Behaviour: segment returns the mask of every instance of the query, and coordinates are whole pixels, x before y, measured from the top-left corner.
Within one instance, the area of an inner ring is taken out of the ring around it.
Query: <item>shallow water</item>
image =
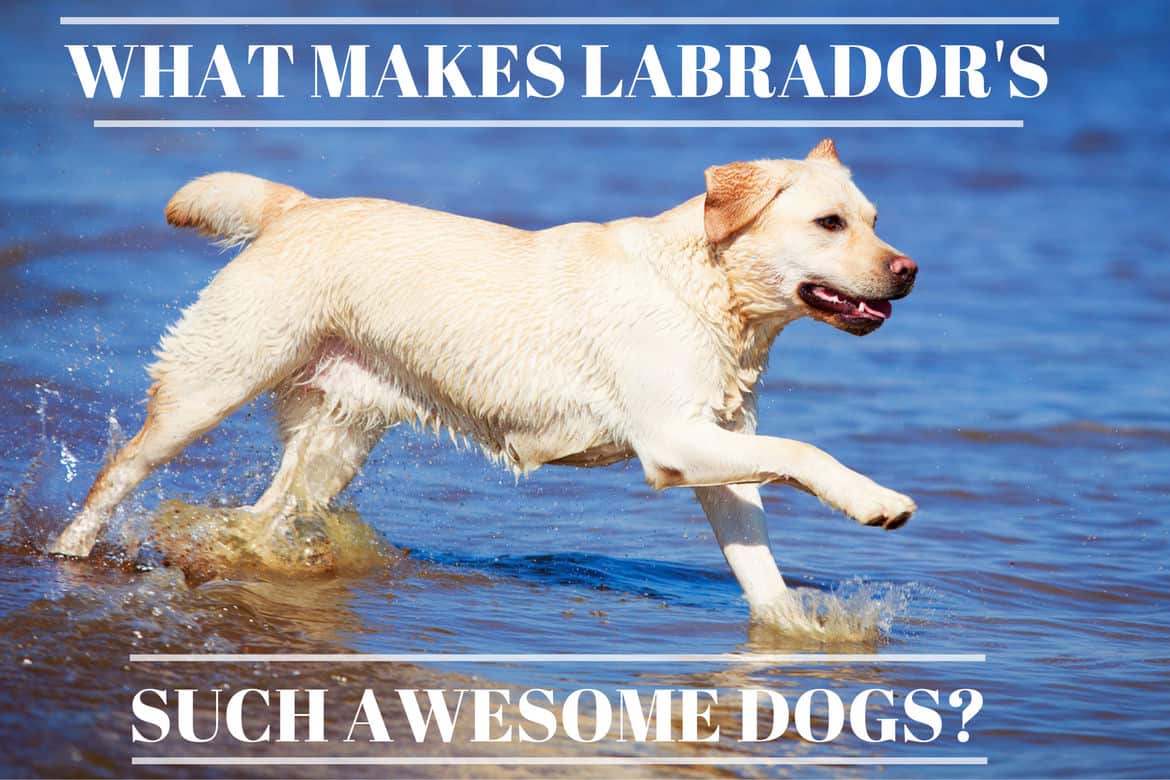
[[[452,687],[474,680],[526,687],[700,686],[978,688],[986,700],[968,742],[931,744],[931,755],[987,755],[988,767],[883,768],[884,776],[1165,776],[1169,771],[1170,561],[1170,425],[1166,333],[1170,224],[1163,217],[1170,135],[1162,55],[1169,27],[1163,6],[1151,2],[1115,19],[1107,5],[1035,10],[1063,14],[1062,26],[1035,34],[1050,43],[1052,90],[1035,104],[877,106],[875,113],[1025,117],[1022,130],[835,131],[834,136],[857,181],[881,209],[880,233],[923,267],[917,288],[879,332],[862,340],[804,321],[780,335],[762,393],[762,431],[810,441],[918,502],[920,513],[896,533],[857,526],[804,495],[775,486],[764,491],[779,566],[815,612],[873,627],[855,641],[826,641],[754,627],[699,508],[687,491],[651,492],[635,463],[591,471],[546,468],[519,482],[469,450],[411,431],[389,433],[342,503],[385,541],[374,564],[298,578],[235,571],[186,580],[150,530],[158,507],[230,507],[255,500],[276,466],[277,448],[265,400],[244,409],[148,482],[122,510],[94,562],[50,561],[36,552],[83,497],[107,450],[141,424],[146,364],[158,335],[228,257],[162,224],[161,205],[185,179],[214,169],[244,169],[324,195],[372,194],[528,227],[658,212],[696,193],[704,166],[725,160],[800,155],[820,138],[816,131],[95,131],[87,125],[103,106],[82,102],[59,46],[76,38],[53,23],[65,6],[15,9],[0,41],[61,82],[6,78],[0,210],[0,416],[0,486],[6,497],[0,521],[0,771],[10,775],[130,775],[129,696],[141,687]],[[986,653],[986,664],[782,666],[373,665],[332,668],[242,664],[201,668],[128,664],[128,653],[263,652],[542,652],[721,653],[737,652]],[[874,748],[844,739],[827,748],[785,738],[779,745],[731,747],[741,755],[863,755]],[[675,40],[669,31],[613,30],[611,40]],[[852,39],[886,44],[904,33],[871,28]],[[837,767],[792,770],[803,777],[874,773]],[[730,765],[709,772],[753,776],[777,771]],[[474,106],[475,116],[507,116],[513,105]],[[291,100],[256,115],[314,111]],[[754,41],[785,41],[791,30],[753,32]],[[679,745],[653,748],[672,756],[708,755]],[[164,109],[135,103],[119,110],[152,117]],[[923,755],[921,746],[897,744],[882,754]],[[735,109],[751,119],[775,116],[754,105]],[[324,769],[245,771],[319,776]],[[785,105],[783,117],[819,110]],[[188,771],[238,777],[241,769]],[[404,116],[440,109],[407,105]]]

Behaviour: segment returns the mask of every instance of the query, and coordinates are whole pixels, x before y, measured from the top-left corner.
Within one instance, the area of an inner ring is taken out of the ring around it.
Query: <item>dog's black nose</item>
[[[910,258],[905,256],[897,256],[889,261],[889,269],[898,280],[903,284],[909,284],[913,282],[916,276],[918,268],[916,263]]]

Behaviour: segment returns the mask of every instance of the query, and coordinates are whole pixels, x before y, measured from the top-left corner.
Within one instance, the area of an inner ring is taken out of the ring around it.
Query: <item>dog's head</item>
[[[914,284],[917,268],[915,262],[875,236],[876,209],[852,182],[849,171],[839,162],[833,140],[823,139],[804,160],[770,160],[732,163],[707,169],[704,214],[705,232],[747,303],[757,312],[794,318],[808,315],[855,335],[864,335],[876,329],[891,315],[891,301],[908,295]]]

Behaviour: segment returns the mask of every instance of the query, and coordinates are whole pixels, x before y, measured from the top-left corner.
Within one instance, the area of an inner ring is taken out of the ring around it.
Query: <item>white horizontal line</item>
[[[132,765],[243,766],[285,765],[332,765],[336,766],[377,765],[472,765],[477,766],[564,765],[611,766],[695,765],[718,766],[728,765],[761,766],[907,765],[912,766],[987,765],[987,757],[885,757],[881,756],[767,757],[745,756],[683,757],[565,756],[546,757],[436,756],[294,756],[282,757],[178,756],[174,757],[132,757]]]
[[[966,16],[956,17],[928,17],[906,16],[874,17],[854,16],[776,17],[534,17],[474,17],[470,16],[412,17],[272,16],[228,17],[92,17],[69,16],[60,18],[60,25],[141,25],[145,26],[246,25],[298,26],[302,25],[339,26],[568,26],[788,26],[864,25],[933,26],[951,25],[962,26],[985,25],[1059,25],[1059,17]]]
[[[987,661],[984,654],[828,654],[806,653],[784,654],[748,653],[695,654],[579,653],[527,653],[505,654],[462,653],[338,654],[242,654],[131,654],[128,659],[133,663],[215,663],[238,662],[291,663],[426,663],[447,662],[470,663],[698,663],[733,664],[911,663],[981,663]]]
[[[214,128],[229,129],[252,128],[291,128],[314,129],[360,128],[406,129],[439,128],[1023,128],[1024,120],[1012,119],[978,120],[890,120],[882,119],[860,120],[598,120],[594,119],[532,120],[498,120],[478,119],[456,120],[237,120],[191,119],[127,120],[97,119],[93,121],[94,128],[173,128],[177,129]]]

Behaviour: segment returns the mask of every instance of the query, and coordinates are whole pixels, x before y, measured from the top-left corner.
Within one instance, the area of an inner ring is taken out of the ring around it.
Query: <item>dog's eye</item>
[[[833,232],[843,230],[846,226],[844,221],[839,215],[831,215],[819,218],[813,221],[822,228]]]

